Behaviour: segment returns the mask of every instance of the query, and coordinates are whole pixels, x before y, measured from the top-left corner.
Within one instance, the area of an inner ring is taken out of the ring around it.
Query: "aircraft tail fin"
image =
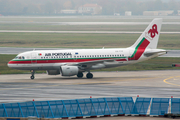
[[[158,44],[159,37],[162,23],[162,18],[155,18],[149,25],[137,40],[131,47],[136,48],[138,48],[140,46],[145,49],[147,48],[152,49],[156,49]]]

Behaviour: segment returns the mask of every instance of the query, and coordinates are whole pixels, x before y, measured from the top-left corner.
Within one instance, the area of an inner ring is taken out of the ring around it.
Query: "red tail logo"
[[[157,33],[158,35],[157,26],[155,23],[152,27],[153,28],[149,30],[148,33],[149,35],[150,33],[151,38],[154,38],[156,35]]]

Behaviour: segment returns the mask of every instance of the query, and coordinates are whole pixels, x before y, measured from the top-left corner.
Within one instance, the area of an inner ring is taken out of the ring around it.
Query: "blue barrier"
[[[106,99],[110,112],[111,116],[113,114],[125,114],[125,110],[124,112],[123,106],[121,102],[121,98],[106,98]]]
[[[36,101],[28,102],[16,103],[12,103],[0,104],[0,117],[22,117],[35,116],[39,118],[63,118],[74,117],[91,116],[104,115],[108,115],[117,114],[117,115],[121,114],[125,114],[123,107],[124,104],[126,108],[126,111],[130,108],[129,103],[125,103],[127,102],[131,99],[133,98],[90,98],[90,99],[86,99],[68,100],[46,101]]]
[[[146,115],[151,101],[151,98],[138,98],[140,97],[137,98],[132,111],[131,110],[131,114],[145,115]]]
[[[45,101],[34,101],[18,103],[4,103],[0,104],[0,117],[24,117],[35,116],[39,118],[62,118],[77,117],[90,116],[119,115],[130,114],[147,115],[147,113],[151,100],[151,98],[137,98],[135,104],[132,97],[116,97],[114,98],[95,98],[83,99],[67,100]],[[153,98],[152,101],[150,109],[150,115],[163,115],[167,113],[168,113],[169,102],[170,98]],[[176,114],[180,114],[180,99],[178,98],[172,98],[171,101],[171,113]]]
[[[132,108],[133,110],[134,102],[132,97],[121,97],[120,100],[124,110],[125,115],[126,114],[131,114]]]
[[[171,113],[174,114],[180,114],[180,98],[171,98]]]
[[[154,98],[153,97],[152,102],[151,108],[150,115],[163,115],[167,113],[168,113],[169,101],[171,99],[167,98]]]

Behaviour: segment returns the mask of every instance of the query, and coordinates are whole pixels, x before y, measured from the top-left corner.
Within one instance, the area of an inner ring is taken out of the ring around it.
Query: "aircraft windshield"
[[[17,56],[13,59],[25,59],[25,57],[23,56]]]

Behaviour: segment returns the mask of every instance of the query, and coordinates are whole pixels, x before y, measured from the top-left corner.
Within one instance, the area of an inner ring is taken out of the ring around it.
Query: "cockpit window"
[[[25,57],[23,56],[17,56],[13,59],[25,59]]]

